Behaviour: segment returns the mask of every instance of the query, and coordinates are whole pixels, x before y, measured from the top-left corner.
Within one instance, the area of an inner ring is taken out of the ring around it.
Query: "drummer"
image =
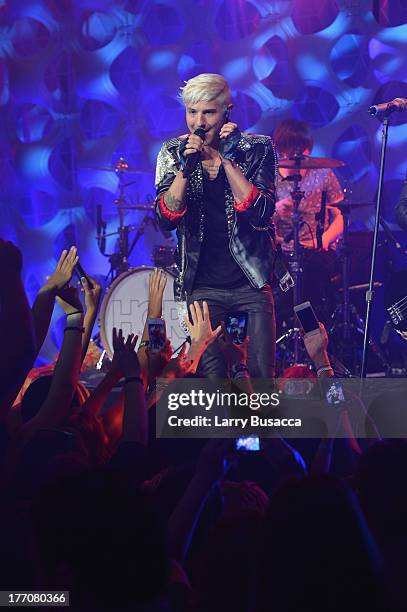
[[[301,220],[299,232],[301,246],[313,249],[317,249],[317,221],[315,215],[320,212],[322,192],[327,191],[326,206],[326,215],[322,243],[323,250],[329,250],[343,231],[343,221],[340,210],[333,205],[343,200],[343,193],[338,180],[330,168],[300,169],[301,178],[300,189],[305,194],[299,206]],[[276,228],[276,236],[284,251],[293,251],[293,225],[292,221],[293,207],[293,202],[290,196],[293,184],[288,180],[284,180],[287,176],[296,174],[296,169],[280,168],[277,177],[277,196],[276,211],[273,218]],[[307,123],[293,119],[285,119],[277,126],[274,132],[274,139],[280,160],[291,158],[295,153],[300,152],[309,157],[313,147],[313,140]]]

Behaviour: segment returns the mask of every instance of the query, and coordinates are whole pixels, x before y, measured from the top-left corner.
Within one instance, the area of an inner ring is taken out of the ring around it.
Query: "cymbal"
[[[118,164],[113,166],[83,166],[80,168],[85,169],[98,170],[100,171],[115,172],[116,174],[121,173],[147,175],[151,174],[151,172],[138,169],[128,166]]]
[[[150,211],[154,210],[154,203],[150,203],[152,204],[123,204],[125,205],[119,204],[117,206],[118,208],[128,210],[133,210]]]
[[[300,164],[299,169],[312,169],[333,168],[337,168],[342,167],[346,164],[343,161],[331,158],[315,157],[303,156],[300,160]],[[294,157],[289,159],[281,159],[278,161],[278,165],[280,168],[293,169],[297,169],[296,161]]]

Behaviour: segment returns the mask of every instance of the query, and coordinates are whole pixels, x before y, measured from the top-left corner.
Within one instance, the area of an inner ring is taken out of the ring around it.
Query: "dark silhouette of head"
[[[21,404],[21,414],[22,422],[25,423],[35,417],[46,399],[50,390],[53,378],[53,375],[44,375],[36,378],[28,387],[23,396]],[[79,407],[80,405],[80,400],[78,392],[76,391],[71,404],[72,408]]]
[[[36,497],[33,504],[33,518],[41,565],[45,572],[45,580],[51,584],[64,579],[71,583],[73,602],[92,602],[96,609],[111,610],[148,601],[159,595],[166,581],[167,563],[163,533],[154,511],[145,494],[131,486],[127,478],[120,474],[103,470],[82,473],[62,479],[45,487]]]
[[[353,609],[383,610],[383,584],[381,577],[381,559],[354,495],[339,480],[325,476],[290,480],[283,484],[272,497],[261,540],[259,560],[260,592],[259,612],[271,609],[281,612],[300,610],[310,610],[316,612],[324,610],[343,611],[352,602]]]

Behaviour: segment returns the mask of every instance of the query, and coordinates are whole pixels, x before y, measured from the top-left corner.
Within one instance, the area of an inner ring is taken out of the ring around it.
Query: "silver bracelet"
[[[330,372],[334,373],[332,366],[323,366],[317,369],[317,376],[320,377],[320,375],[324,372]]]

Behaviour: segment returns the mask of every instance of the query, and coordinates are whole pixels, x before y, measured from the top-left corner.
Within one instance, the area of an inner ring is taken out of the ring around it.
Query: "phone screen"
[[[151,352],[157,352],[161,351],[164,346],[166,339],[166,334],[165,321],[162,319],[148,319],[149,345]]]
[[[297,316],[305,333],[308,333],[313,331],[319,329],[319,324],[311,305],[309,305],[299,310],[295,310]]]
[[[231,312],[226,315],[225,323],[227,331],[231,338],[233,343],[238,344],[242,344],[246,337],[247,333],[248,313],[241,311],[239,312]]]
[[[332,381],[329,387],[326,391],[326,399],[329,404],[334,405],[343,403],[346,401],[343,387],[339,381]]]
[[[236,450],[253,451],[260,451],[260,440],[258,436],[250,436],[236,439]]]

